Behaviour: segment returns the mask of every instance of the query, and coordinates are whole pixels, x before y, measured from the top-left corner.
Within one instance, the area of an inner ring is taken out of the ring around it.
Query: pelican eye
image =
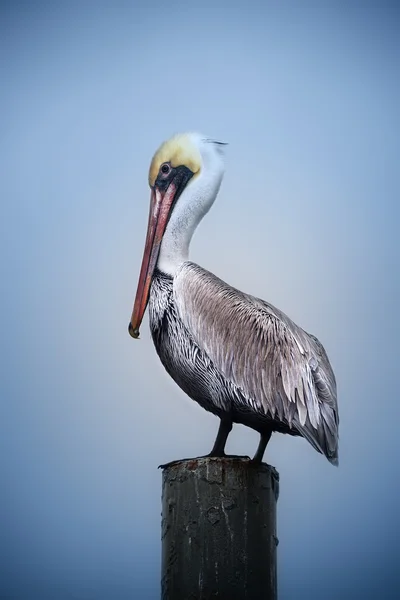
[[[169,164],[165,163],[160,168],[161,173],[165,175],[169,174],[169,173],[171,169]]]

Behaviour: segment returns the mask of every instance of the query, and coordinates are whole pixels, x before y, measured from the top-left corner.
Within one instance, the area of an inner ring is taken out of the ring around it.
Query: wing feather
[[[337,463],[338,447],[338,427],[339,421],[336,394],[336,381],[326,353],[320,341],[296,325],[283,313],[270,304],[233,288],[212,274],[193,263],[185,262],[174,278],[174,297],[179,315],[198,345],[209,357],[225,378],[239,388],[249,407],[294,429],[305,438],[319,451],[324,453],[332,463]]]

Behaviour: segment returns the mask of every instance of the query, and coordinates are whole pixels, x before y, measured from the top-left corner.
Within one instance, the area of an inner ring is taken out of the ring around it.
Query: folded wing
[[[174,297],[179,315],[199,347],[206,352],[218,370],[239,389],[248,406],[258,413],[267,415],[273,420],[288,426],[304,437],[334,464],[338,463],[338,413],[335,377],[323,346],[317,339],[293,323],[285,314],[266,302],[236,290],[212,274],[193,263],[187,262],[182,265],[174,279]]]

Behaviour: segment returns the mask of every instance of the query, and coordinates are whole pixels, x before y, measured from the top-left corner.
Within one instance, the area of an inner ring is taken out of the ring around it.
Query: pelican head
[[[172,277],[181,263],[188,259],[188,251],[191,238],[195,229],[214,201],[223,177],[223,149],[226,144],[206,138],[198,133],[177,134],[161,145],[153,157],[149,171],[149,183],[151,191],[149,220],[142,263],[132,317],[129,326],[129,333],[134,338],[138,338],[140,325],[147,306],[152,277],[156,267]]]

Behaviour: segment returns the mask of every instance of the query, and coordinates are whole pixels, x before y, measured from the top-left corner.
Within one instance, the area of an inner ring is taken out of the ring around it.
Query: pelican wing
[[[256,411],[289,427],[304,437],[320,452],[324,453],[331,462],[337,464],[338,448],[338,413],[335,377],[322,344],[295,324],[283,313],[268,303],[239,291],[194,263],[185,262],[174,278],[174,297],[179,315],[196,343],[208,356],[218,370],[235,386],[240,389],[242,401]]]

